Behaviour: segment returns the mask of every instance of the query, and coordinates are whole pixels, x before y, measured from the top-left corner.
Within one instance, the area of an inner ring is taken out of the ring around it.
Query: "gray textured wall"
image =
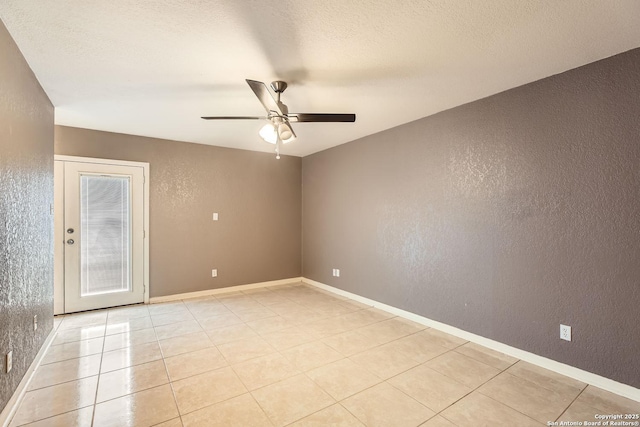
[[[50,205],[53,201],[53,160],[54,108],[4,26],[0,20],[0,279],[0,411],[5,407],[53,326],[53,237],[52,230],[53,218],[50,212]],[[5,354],[13,349],[13,370],[5,375]],[[33,315],[38,315],[39,329],[33,332]]]
[[[303,272],[304,276],[640,388],[640,83],[640,49],[638,49],[303,158]],[[573,326],[573,342],[559,340],[560,323]],[[341,268],[341,278],[332,277],[331,268]]]
[[[279,160],[270,154],[75,128],[56,126],[55,137],[55,154],[150,162],[150,296],[160,296],[301,276],[301,158],[284,156]],[[211,268],[218,268],[218,278],[211,278]],[[212,212],[219,212],[219,222],[212,221]]]

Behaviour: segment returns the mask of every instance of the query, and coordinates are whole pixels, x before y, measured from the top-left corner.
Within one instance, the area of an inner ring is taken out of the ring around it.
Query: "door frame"
[[[126,161],[122,160],[81,157],[62,155],[54,155],[54,161],[101,164],[103,165],[143,167],[143,227],[144,231],[143,246],[144,303],[148,305],[150,292],[149,275],[149,240],[150,236],[149,219],[149,174],[150,164],[145,162]],[[64,237],[64,179],[56,179],[54,185],[54,266],[54,314],[64,314]]]

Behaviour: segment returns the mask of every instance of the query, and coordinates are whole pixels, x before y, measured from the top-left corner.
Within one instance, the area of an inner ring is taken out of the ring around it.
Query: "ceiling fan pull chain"
[[[280,160],[280,146],[281,140],[279,134],[277,134],[276,145],[275,151],[276,153],[276,159]]]

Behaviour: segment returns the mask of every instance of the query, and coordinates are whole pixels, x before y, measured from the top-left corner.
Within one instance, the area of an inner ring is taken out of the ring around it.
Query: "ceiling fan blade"
[[[202,119],[207,120],[256,120],[267,119],[267,117],[251,116],[204,116],[206,117],[201,117]]]
[[[293,122],[355,122],[356,118],[356,114],[343,114],[321,113],[293,113],[288,115],[289,120]]]
[[[283,112],[265,84],[262,82],[246,79],[246,81],[249,85],[264,107],[268,113],[275,112],[279,115],[283,115]]]

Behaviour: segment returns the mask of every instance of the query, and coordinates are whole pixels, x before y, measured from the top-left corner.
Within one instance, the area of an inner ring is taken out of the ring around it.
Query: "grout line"
[[[98,391],[100,386],[100,382],[102,366],[105,344],[106,339],[103,336],[102,349],[100,356],[100,362],[98,372],[98,378],[96,384],[96,388],[94,397],[93,412],[92,411],[91,425],[93,426],[95,422],[95,417],[97,402]],[[107,319],[105,319],[105,332],[106,330],[106,322],[108,319],[108,311],[107,313]]]
[[[559,421],[562,416],[566,413],[568,409],[572,406],[588,387],[588,384],[585,384],[585,387],[580,390],[580,391],[572,401],[562,412],[554,421]],[[599,411],[595,410],[594,414],[598,412]]]
[[[544,423],[535,419],[532,417],[512,407],[504,402],[498,400],[492,397],[478,391],[478,393],[487,398],[493,400],[493,401],[498,403],[528,418],[538,424],[544,425]]]

